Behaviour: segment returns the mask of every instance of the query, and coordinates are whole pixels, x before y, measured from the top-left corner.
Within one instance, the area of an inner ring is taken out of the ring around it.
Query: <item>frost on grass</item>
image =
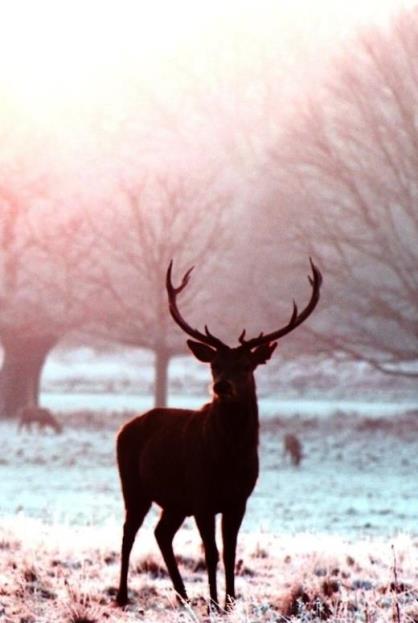
[[[0,620],[5,623],[84,623],[138,621],[172,623],[192,621],[222,621],[233,623],[301,621],[363,622],[418,621],[418,540],[408,536],[399,536],[391,540],[377,539],[352,542],[337,537],[303,534],[281,537],[264,534],[243,534],[238,551],[237,568],[238,601],[231,614],[208,614],[206,574],[199,539],[192,530],[180,530],[175,542],[180,567],[191,597],[191,605],[178,606],[166,571],[150,530],[143,533],[133,553],[130,580],[130,604],[123,610],[114,606],[119,567],[119,554],[114,547],[115,537],[113,528],[80,528],[46,525],[34,520],[21,518],[13,522],[0,523]],[[221,590],[223,583],[223,573],[220,567],[219,577]]]
[[[131,602],[124,611],[113,606],[119,570],[119,553],[123,511],[114,453],[114,432],[130,414],[82,412],[58,415],[64,419],[64,434],[18,433],[15,424],[1,421],[2,455],[0,465],[0,619],[4,623],[89,623],[101,621],[138,621],[170,623],[204,621],[243,623],[328,620],[332,622],[405,623],[418,622],[418,540],[416,536],[418,511],[416,487],[418,418],[416,412],[401,412],[395,417],[362,416],[341,411],[331,417],[295,414],[291,419],[280,414],[262,421],[260,450],[261,474],[248,508],[239,539],[237,566],[238,601],[233,614],[207,616],[208,589],[202,551],[193,522],[187,520],[173,542],[192,604],[179,608],[153,535],[156,520],[155,511],[151,511],[138,535],[132,557],[129,587]],[[295,433],[303,440],[304,460],[297,470],[282,455],[282,437],[287,432]],[[220,564],[219,587],[222,595],[223,572]]]
[[[242,530],[249,532],[264,530],[270,533],[293,532],[322,532],[343,534],[352,537],[365,532],[370,536],[385,536],[401,532],[416,533],[418,510],[415,475],[418,471],[418,454],[416,450],[418,419],[416,412],[401,412],[395,417],[366,417],[340,411],[329,417],[297,414],[292,417],[278,415],[261,421],[260,455],[261,467],[258,483],[250,499]],[[121,525],[123,512],[120,485],[115,462],[115,432],[123,422],[130,418],[130,413],[114,413],[77,412],[57,415],[64,424],[64,434],[19,432],[13,422],[0,422],[0,437],[2,441],[2,455],[0,461],[0,516],[8,517],[19,513],[50,523],[104,526],[110,519]],[[283,454],[283,436],[289,432],[297,435],[303,445],[303,460],[299,469],[295,469]],[[150,528],[156,524],[155,514],[149,513]]]

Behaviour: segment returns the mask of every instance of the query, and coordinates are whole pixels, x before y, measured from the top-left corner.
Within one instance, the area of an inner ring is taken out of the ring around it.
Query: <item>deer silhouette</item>
[[[291,461],[294,466],[299,466],[303,457],[302,444],[299,438],[293,434],[289,433],[284,436],[283,441],[283,451],[285,456],[289,454]]]
[[[232,348],[213,335],[205,325],[205,332],[192,328],[178,310],[177,297],[189,282],[191,268],[184,276],[180,286],[174,287],[172,281],[172,261],[168,267],[166,283],[170,313],[176,323],[192,340],[187,340],[187,345],[197,359],[210,365],[213,379],[213,400],[198,410],[156,408],[133,419],[123,426],[117,437],[117,458],[126,513],[122,541],[120,582],[117,597],[117,604],[124,605],[128,602],[127,580],[130,554],[136,534],[153,502],[161,507],[162,513],[155,530],[155,536],[179,600],[188,600],[187,593],[177,565],[172,545],[173,538],[187,516],[193,516],[203,542],[208,576],[211,605],[218,607],[216,576],[219,556],[215,538],[215,515],[222,514],[223,557],[226,589],[225,608],[231,608],[235,599],[235,559],[238,532],[245,513],[247,500],[254,489],[259,472],[258,451],[259,425],[254,369],[269,360],[277,345],[277,341],[303,323],[313,311],[319,299],[322,275],[310,259],[312,275],[308,277],[312,287],[311,299],[301,313],[294,302],[290,321],[279,330],[247,340],[245,330],[240,334],[238,346]]]

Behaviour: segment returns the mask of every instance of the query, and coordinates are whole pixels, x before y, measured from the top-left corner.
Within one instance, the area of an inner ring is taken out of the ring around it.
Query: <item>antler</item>
[[[312,275],[307,276],[312,288],[312,293],[310,301],[304,309],[299,313],[295,301],[293,301],[293,309],[291,317],[287,325],[280,329],[271,333],[264,335],[262,332],[258,337],[245,341],[245,328],[238,339],[240,343],[247,348],[252,349],[262,344],[271,342],[280,338],[294,330],[298,326],[304,322],[314,310],[320,298],[320,288],[322,281],[322,275],[310,257],[310,263],[312,270]]]
[[[191,273],[194,267],[190,268],[184,275],[180,286],[174,287],[172,283],[172,272],[173,260],[171,260],[166,275],[166,287],[168,295],[169,305],[169,310],[174,320],[187,334],[203,343],[207,344],[218,349],[222,349],[229,348],[222,341],[211,334],[207,326],[205,324],[205,333],[201,333],[200,331],[191,327],[183,318],[177,306],[177,296],[187,285],[189,281]]]

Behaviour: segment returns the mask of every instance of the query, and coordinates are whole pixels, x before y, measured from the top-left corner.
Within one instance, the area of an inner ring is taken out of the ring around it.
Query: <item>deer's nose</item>
[[[227,395],[232,393],[232,385],[229,381],[225,380],[221,380],[214,383],[213,388],[214,392],[219,396]]]

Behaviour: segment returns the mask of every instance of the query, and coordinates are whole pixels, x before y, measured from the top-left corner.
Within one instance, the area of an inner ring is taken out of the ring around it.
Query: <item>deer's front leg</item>
[[[223,513],[222,520],[223,554],[223,558],[225,570],[226,593],[225,602],[225,609],[230,610],[235,601],[235,563],[237,539],[238,534],[245,512],[245,503],[230,509]]]

